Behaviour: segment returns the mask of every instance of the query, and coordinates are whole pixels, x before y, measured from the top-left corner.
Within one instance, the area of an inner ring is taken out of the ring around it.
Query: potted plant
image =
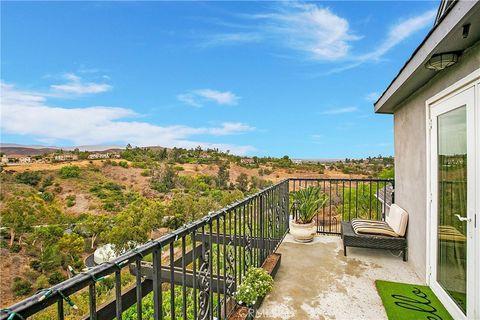
[[[325,204],[328,199],[326,195],[322,193],[320,188],[311,186],[291,193],[291,207],[294,217],[290,224],[290,232],[296,241],[301,242],[311,242],[316,232],[316,225],[314,219],[319,209]]]
[[[255,319],[256,309],[260,306],[261,302],[266,295],[273,287],[273,279],[270,274],[262,268],[256,268],[250,267],[246,273],[241,284],[238,289],[234,294],[235,301],[240,305],[248,308],[247,319]]]

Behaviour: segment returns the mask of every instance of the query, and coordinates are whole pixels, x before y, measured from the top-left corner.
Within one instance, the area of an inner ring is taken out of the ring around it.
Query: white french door
[[[480,157],[477,151],[479,140],[478,96],[477,85],[474,81],[430,105],[429,104],[430,120],[430,190],[431,194],[430,213],[429,264],[430,269],[429,282],[432,289],[455,319],[478,319],[480,295],[478,291],[480,276],[478,222],[475,214],[479,204],[479,166]]]

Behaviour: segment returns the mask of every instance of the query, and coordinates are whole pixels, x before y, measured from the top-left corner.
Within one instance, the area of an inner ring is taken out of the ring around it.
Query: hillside
[[[0,152],[8,156],[9,155],[19,155],[30,156],[34,156],[51,153],[52,153],[58,150],[54,148],[39,148],[19,147],[0,147]]]

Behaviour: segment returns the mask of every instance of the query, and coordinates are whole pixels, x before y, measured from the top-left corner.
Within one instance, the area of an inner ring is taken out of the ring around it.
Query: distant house
[[[200,159],[209,159],[210,157],[210,155],[206,152],[202,152],[199,156]]]
[[[60,154],[54,155],[53,160],[56,161],[74,161],[78,160],[78,155],[66,153],[67,154]]]
[[[255,164],[255,163],[254,159],[250,158],[242,158],[240,161],[241,164],[245,164],[249,165],[251,164]]]
[[[32,160],[30,156],[24,156],[19,158],[19,163],[24,164],[28,164],[32,162]]]
[[[3,155],[1,159],[1,162],[4,164],[28,164],[32,162],[32,158],[29,156],[22,155],[18,155],[12,154],[14,155]]]
[[[110,154],[108,153],[93,153],[89,155],[88,154],[88,159],[92,159],[90,160],[97,159],[106,159],[110,158]]]
[[[301,164],[302,164],[302,160],[298,159],[296,159],[292,160],[293,163],[298,165]]]

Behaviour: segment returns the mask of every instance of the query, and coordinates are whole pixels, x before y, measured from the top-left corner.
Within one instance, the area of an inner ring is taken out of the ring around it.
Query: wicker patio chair
[[[407,261],[407,253],[406,222],[402,221],[403,225],[398,229],[398,216],[399,212],[406,212],[402,209],[394,204],[393,204],[387,217],[386,218],[386,222],[397,234],[397,236],[388,236],[376,234],[358,233],[355,232],[351,222],[341,222],[341,235],[344,247],[344,256],[347,256],[347,247],[355,247],[392,250],[400,250],[403,254],[403,261]],[[408,220],[408,214],[407,216],[407,222]]]

